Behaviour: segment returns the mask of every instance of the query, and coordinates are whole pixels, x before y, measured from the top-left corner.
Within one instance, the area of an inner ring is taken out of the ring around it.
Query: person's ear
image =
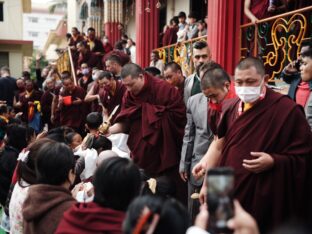
[[[265,83],[268,83],[269,79],[270,78],[268,74],[266,74],[265,73],[264,78]]]
[[[74,183],[76,176],[73,169],[71,169],[68,174],[68,180],[70,184],[71,187]]]
[[[227,80],[224,84],[225,87],[229,92],[230,88],[230,82],[228,81]]]

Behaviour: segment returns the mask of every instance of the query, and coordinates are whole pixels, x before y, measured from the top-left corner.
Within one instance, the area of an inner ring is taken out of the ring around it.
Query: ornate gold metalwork
[[[70,64],[69,55],[67,51],[64,51],[63,55],[62,53],[61,55],[56,61],[58,72],[61,73],[64,71],[71,71]]]
[[[274,67],[278,66],[276,70],[272,72],[270,79],[273,80],[276,74],[280,74],[283,68],[283,65],[286,59],[290,62],[294,59],[291,58],[291,49],[296,45],[297,50],[296,54],[299,55],[300,51],[300,46],[305,34],[306,30],[306,24],[307,24],[305,16],[301,14],[294,14],[288,21],[283,18],[280,18],[275,21],[272,26],[271,33],[272,42],[273,42],[274,51],[270,51],[267,55],[263,56],[265,66],[267,63],[270,67]],[[288,40],[285,36],[279,37],[277,32],[281,33],[283,30],[287,36],[288,32],[289,33],[292,28],[290,27],[296,27],[297,22],[300,26],[297,30],[297,34],[293,34],[289,35]],[[290,47],[286,50],[286,46]],[[278,54],[282,51],[282,55]]]
[[[180,65],[184,75],[187,76],[191,75],[194,71],[193,61],[192,60],[193,44],[197,42],[198,41],[206,41],[208,37],[204,36],[185,41],[174,44],[167,46],[155,49],[159,54],[160,58],[162,59],[164,63],[169,63],[167,62],[173,61],[179,64]]]
[[[253,40],[250,45],[251,48],[246,49],[246,44],[244,44],[242,40],[246,40],[243,35],[247,33],[249,28],[255,26],[250,23],[241,26],[241,38],[242,38],[240,51],[241,55],[241,58],[248,56],[248,50],[253,49],[253,56],[261,56],[268,72],[270,72],[270,80],[273,81],[282,71],[284,66],[296,59],[299,55],[302,42],[306,40],[311,39],[311,35],[307,35],[312,31],[311,23],[307,23],[307,18],[312,16],[312,6],[264,19],[258,21],[255,28]],[[271,28],[270,33],[265,39],[265,43],[263,43],[263,35],[259,35],[258,27],[268,22]],[[262,45],[263,51],[259,51],[258,45]],[[272,41],[267,41],[268,36]]]

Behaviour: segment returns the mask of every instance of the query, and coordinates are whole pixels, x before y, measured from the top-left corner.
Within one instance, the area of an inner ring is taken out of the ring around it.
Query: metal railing
[[[186,77],[190,75],[194,72],[194,67],[192,59],[193,48],[193,44],[198,41],[207,41],[207,36],[201,36],[203,37],[198,37],[193,39],[166,46],[155,49],[155,50],[159,52],[159,55],[165,64],[172,61],[176,62],[181,66],[183,73]]]
[[[312,6],[308,7],[267,18],[258,21],[254,24],[250,23],[241,25],[240,30],[241,40],[240,52],[241,58],[243,58],[251,55],[262,59],[264,63],[267,72],[270,76],[270,80],[272,81],[279,76],[285,66],[294,60],[299,56],[302,44],[312,39]]]

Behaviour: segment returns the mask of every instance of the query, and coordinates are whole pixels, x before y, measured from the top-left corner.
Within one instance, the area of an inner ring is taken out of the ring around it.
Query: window
[[[5,3],[1,2],[0,3],[0,22],[3,21],[4,21],[3,8],[3,4]]]
[[[46,18],[46,21],[50,23],[52,23],[56,22],[56,19],[54,18]]]
[[[7,52],[0,52],[0,67],[5,66],[9,66],[9,53]]]
[[[38,18],[36,17],[29,17],[29,22],[36,23],[38,23]]]
[[[29,31],[28,34],[30,37],[38,37],[39,33],[37,32]]]

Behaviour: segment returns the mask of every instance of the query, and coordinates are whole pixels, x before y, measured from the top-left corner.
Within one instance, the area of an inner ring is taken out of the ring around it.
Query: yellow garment
[[[244,105],[243,112],[244,112],[252,108],[253,104],[249,103],[244,103]]]

